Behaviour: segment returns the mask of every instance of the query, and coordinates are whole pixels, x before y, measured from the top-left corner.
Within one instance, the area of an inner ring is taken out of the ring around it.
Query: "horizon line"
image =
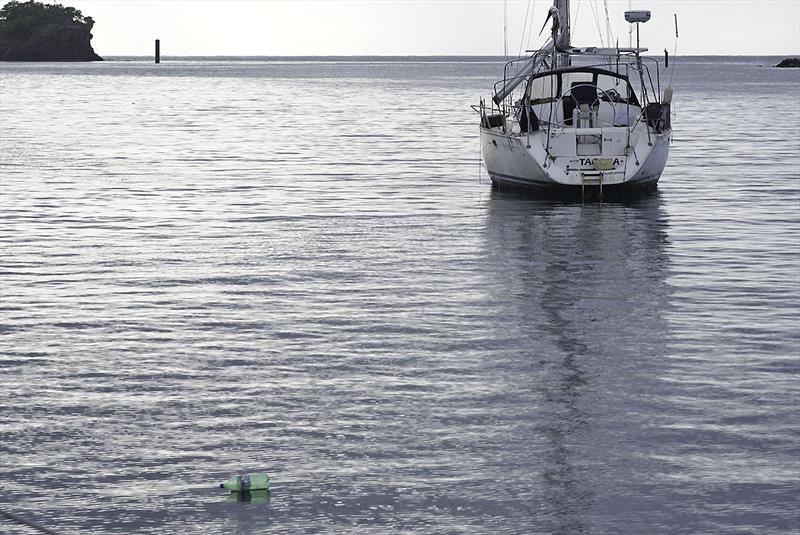
[[[162,54],[160,58],[266,58],[502,58],[514,59],[527,56],[508,56],[493,54],[328,54],[324,55],[292,54],[174,54],[166,55]],[[797,57],[798,54],[678,54],[670,58],[691,57]],[[123,57],[152,58],[154,54],[135,54],[114,53],[105,55],[105,57]],[[663,54],[643,54],[643,56],[654,57],[661,57]]]

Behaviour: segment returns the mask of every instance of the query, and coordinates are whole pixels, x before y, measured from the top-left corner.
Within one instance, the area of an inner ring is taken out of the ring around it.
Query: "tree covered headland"
[[[21,2],[12,0],[0,8],[0,32],[15,35],[29,34],[38,26],[47,24],[84,25],[90,32],[95,22],[91,17],[86,17],[78,10],[72,7],[68,7],[58,4],[45,4],[33,1]]]
[[[0,60],[21,61],[83,61],[102,60],[91,47],[91,30],[94,25],[94,20],[72,7],[66,7],[60,4],[46,4],[32,0],[23,2],[13,0],[6,3],[0,10]]]

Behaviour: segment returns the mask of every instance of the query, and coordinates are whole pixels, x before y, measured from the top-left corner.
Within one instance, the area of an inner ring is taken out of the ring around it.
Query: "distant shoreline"
[[[406,61],[410,60],[423,61],[503,61],[512,57],[485,55],[406,55],[349,55],[309,56],[295,55],[291,56],[275,55],[175,55],[162,55],[161,59],[165,61],[202,61],[225,60],[250,61],[353,61]],[[676,55],[676,60],[683,59],[721,58],[732,59],[763,59],[778,60],[793,56],[789,55]],[[152,60],[154,55],[116,55],[106,54],[104,58],[111,61],[138,60]],[[662,56],[655,54],[643,56],[658,58]]]

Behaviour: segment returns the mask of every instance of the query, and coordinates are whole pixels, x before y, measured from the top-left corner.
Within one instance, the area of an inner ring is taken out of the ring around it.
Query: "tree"
[[[31,0],[22,2],[17,0],[11,0],[0,8],[0,61],[99,61],[103,60],[93,50],[90,43],[94,21],[91,17],[85,16],[77,9],[57,4],[47,4]]]
[[[24,2],[13,0],[0,8],[0,36],[18,37],[31,34],[37,28],[52,24],[67,25],[80,25],[90,32],[94,24],[94,20],[90,17],[84,17],[80,11],[72,7],[66,7],[60,4],[46,4],[31,0]]]

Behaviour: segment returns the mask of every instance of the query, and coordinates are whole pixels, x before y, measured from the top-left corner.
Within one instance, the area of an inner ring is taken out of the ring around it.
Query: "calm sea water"
[[[502,63],[493,58],[266,60],[112,61],[95,64],[0,64],[0,382],[0,508],[62,533],[257,533],[786,534],[800,531],[800,71],[769,68],[781,58],[691,58],[675,61],[674,146],[657,193],[625,204],[545,201],[511,192],[492,192],[480,162],[476,117],[470,109],[502,74]],[[268,471],[274,486],[269,500],[230,502],[217,485],[231,473]],[[35,533],[23,526],[0,518],[2,533]]]

